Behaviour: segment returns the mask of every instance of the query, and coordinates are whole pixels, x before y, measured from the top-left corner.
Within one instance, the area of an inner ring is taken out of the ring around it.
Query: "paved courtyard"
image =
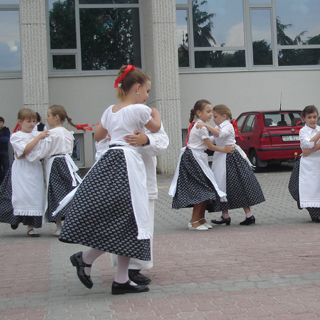
[[[320,319],[320,225],[311,222],[307,211],[298,209],[287,189],[292,165],[274,166],[256,174],[267,201],[251,208],[257,220],[255,226],[238,226],[245,216],[242,210],[231,210],[232,221],[230,226],[214,226],[212,230],[200,232],[187,230],[187,224],[191,215],[191,209],[171,210],[171,198],[167,195],[172,175],[158,175],[159,197],[156,207],[154,246],[154,268],[143,273],[152,279],[149,293],[111,296],[111,285],[115,272],[111,267],[108,253],[99,258],[94,265],[92,272],[93,287],[90,291],[80,283],[69,260],[69,255],[86,248],[79,245],[63,244],[53,237],[54,225],[46,223],[40,231],[41,238],[26,237],[26,227],[20,226],[15,232],[7,225],[0,223],[0,320],[78,320],[131,319],[154,320],[166,319],[223,320],[237,319],[250,320],[256,319],[303,320]],[[218,217],[218,213],[207,214],[208,221]]]

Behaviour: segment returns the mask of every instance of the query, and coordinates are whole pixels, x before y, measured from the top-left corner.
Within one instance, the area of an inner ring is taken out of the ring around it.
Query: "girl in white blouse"
[[[169,190],[169,195],[173,196],[172,208],[176,209],[189,207],[193,207],[193,211],[191,219],[188,225],[189,230],[205,231],[213,227],[205,220],[205,213],[206,207],[209,201],[217,202],[226,201],[226,193],[221,190],[218,186],[214,175],[208,164],[208,156],[205,150],[210,150],[224,152],[233,152],[234,146],[225,146],[221,148],[212,144],[209,138],[209,132],[205,127],[197,128],[197,123],[204,124],[212,118],[212,107],[209,101],[205,100],[199,100],[191,110],[190,115],[190,133],[188,137],[187,146],[182,149],[174,177]]]
[[[230,225],[231,221],[228,210],[238,208],[243,208],[247,218],[239,224],[242,225],[248,225],[255,224],[255,218],[251,212],[250,206],[260,203],[265,201],[263,193],[259,184],[251,168],[246,159],[242,156],[243,152],[237,145],[235,152],[231,154],[227,154],[219,152],[214,152],[212,163],[212,169],[217,181],[219,188],[223,191],[227,193],[228,202],[215,202],[208,206],[209,212],[213,212],[222,211],[222,215],[220,218],[210,221],[215,224],[223,224]],[[226,106],[221,104],[213,107],[213,117],[216,124],[215,128],[209,125],[201,123],[197,127],[205,126],[213,135],[211,140],[219,147],[223,147],[227,145],[235,145],[235,134],[234,129],[230,121],[232,118],[231,110]]]
[[[81,182],[81,178],[77,173],[79,169],[78,168],[71,157],[74,146],[74,137],[72,132],[63,127],[63,123],[67,120],[69,124],[77,128],[76,126],[69,117],[64,107],[60,105],[53,105],[48,108],[46,121],[52,129],[49,130],[50,136],[37,146],[33,152],[27,156],[28,160],[40,159],[45,158],[47,193],[44,220],[46,222],[51,222],[56,224],[56,230],[53,235],[55,236],[59,236],[62,228],[62,220],[64,220],[67,207],[60,211],[57,215],[53,215],[53,213],[59,205],[59,202]]]
[[[300,146],[303,151],[303,156],[296,163],[291,175],[289,186],[289,190],[294,199],[296,200],[299,208],[306,208],[310,215],[312,222],[320,222],[320,162],[320,149],[319,151],[320,143],[320,128],[317,124],[319,114],[317,108],[313,105],[308,105],[302,112],[302,118],[306,125],[299,131]]]
[[[44,183],[42,165],[39,160],[29,161],[26,158],[28,154],[32,153],[41,140],[49,135],[48,131],[37,132],[33,130],[36,124],[36,114],[32,109],[24,108],[18,112],[18,120],[21,130],[13,133],[10,139],[14,152],[15,158],[12,165],[11,174],[11,179],[6,179],[6,185],[1,185],[4,191],[0,200],[1,206],[0,221],[10,223],[13,230],[21,223],[28,226],[28,236],[35,237],[39,237],[39,234],[35,232],[34,228],[40,228],[42,225],[42,218],[44,210]],[[12,202],[5,201],[5,194],[8,199],[12,197]],[[9,194],[12,189],[12,195]]]

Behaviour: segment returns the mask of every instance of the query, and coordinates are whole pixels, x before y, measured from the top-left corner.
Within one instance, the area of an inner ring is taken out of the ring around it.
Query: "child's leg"
[[[252,215],[250,207],[245,207],[242,209],[244,209],[246,216],[246,218],[250,218]]]
[[[222,212],[222,216],[216,219],[215,221],[219,222],[223,220],[224,219],[228,219],[229,217],[228,210],[223,210]]]
[[[28,229],[27,234],[30,236],[34,235],[38,235],[39,237],[39,235],[36,231],[35,233],[34,226],[32,225],[28,225]]]
[[[202,224],[198,221],[203,218],[204,218],[206,206],[207,201],[205,201],[198,204],[195,204],[193,208],[192,219],[191,217],[190,223],[192,223],[192,226],[195,228],[201,225]]]
[[[53,235],[58,237],[58,235],[59,237],[62,229],[62,222],[60,217],[58,220],[57,218],[56,225],[56,230]]]
[[[60,230],[61,232],[62,226],[62,222],[60,217],[58,220],[57,218],[56,225],[57,231]]]
[[[106,252],[104,251],[92,248],[90,248],[82,253],[82,258],[83,262],[90,265],[99,257]],[[91,268],[89,267],[85,267],[84,270],[86,275],[90,275],[91,271]]]
[[[255,218],[252,214],[250,208],[251,207],[245,207],[243,208],[244,210],[246,215],[246,219],[244,221],[240,222],[240,225],[248,225],[255,224]]]
[[[114,281],[118,283],[122,284],[126,283],[129,279],[128,275],[128,271],[129,267],[130,257],[128,257],[117,255],[117,269]],[[136,285],[135,283],[131,282],[131,285]]]

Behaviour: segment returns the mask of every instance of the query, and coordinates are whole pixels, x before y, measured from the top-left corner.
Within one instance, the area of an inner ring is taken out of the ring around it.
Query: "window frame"
[[[179,71],[182,73],[187,73],[196,71],[201,73],[206,72],[224,72],[247,71],[269,71],[292,70],[320,70],[320,65],[297,65],[281,66],[279,65],[278,54],[279,50],[287,50],[302,49],[306,50],[311,49],[320,49],[320,45],[279,45],[277,42],[277,25],[276,0],[270,0],[270,3],[250,3],[250,0],[242,0],[243,10],[244,40],[244,47],[240,46],[234,47],[230,46],[223,47],[222,52],[244,50],[246,66],[244,67],[240,67],[196,68],[195,65],[195,52],[202,52],[207,51],[212,52],[217,51],[221,51],[221,47],[194,47],[193,36],[189,39],[188,45],[189,55],[189,67],[179,67]],[[253,59],[251,13],[254,9],[259,10],[270,10],[271,37],[272,59],[272,65],[253,65]],[[187,10],[187,22],[188,34],[193,35],[192,0],[188,0],[188,4],[176,4],[176,10]]]
[[[118,69],[106,70],[82,70],[81,38],[80,29],[80,9],[101,9],[124,8],[137,8],[139,11],[140,39],[141,64],[143,69],[144,65],[143,37],[142,30],[141,3],[135,4],[125,3],[127,4],[80,4],[78,0],[74,0],[75,4],[75,21],[76,43],[76,49],[51,49],[50,36],[49,13],[49,4],[48,0],[46,0],[46,12],[47,36],[48,44],[47,42],[48,50],[48,70],[49,76],[62,76],[60,75],[68,76],[83,75],[87,76],[94,75],[114,75],[118,73]],[[53,55],[75,55],[76,65],[75,69],[53,70]]]

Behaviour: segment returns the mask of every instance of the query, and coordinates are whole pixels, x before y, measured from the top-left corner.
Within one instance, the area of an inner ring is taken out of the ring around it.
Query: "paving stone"
[[[251,208],[256,217],[256,225],[247,227],[239,226],[244,217],[243,209],[230,210],[232,221],[230,226],[217,226],[205,232],[191,232],[186,228],[193,209],[172,210],[168,190],[173,175],[158,175],[159,198],[156,202],[154,248],[154,267],[144,273],[152,279],[149,293],[111,296],[111,286],[116,268],[111,268],[109,254],[102,255],[95,263],[92,269],[93,288],[89,290],[80,283],[76,275],[76,269],[70,264],[69,257],[75,252],[85,250],[84,246],[64,244],[52,236],[54,224],[44,224],[40,232],[42,237],[35,239],[26,236],[26,226],[20,226],[15,232],[8,225],[0,224],[0,319],[23,320],[123,319],[166,320],[174,319],[215,320],[271,320],[320,319],[320,280],[319,225],[311,222],[307,211],[298,209],[287,189],[292,165],[275,166],[256,175],[267,201]],[[206,213],[207,221],[219,217],[220,213]]]

